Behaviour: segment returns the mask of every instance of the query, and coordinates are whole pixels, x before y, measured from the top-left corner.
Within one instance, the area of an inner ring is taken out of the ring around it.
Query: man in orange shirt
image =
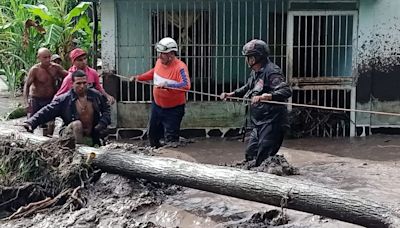
[[[131,77],[130,81],[147,81],[152,80],[154,84],[153,94],[154,100],[152,104],[152,109],[148,127],[148,133],[150,145],[157,148],[161,146],[160,139],[164,138],[167,144],[174,147],[178,146],[179,140],[180,125],[185,111],[186,95],[186,91],[190,89],[190,80],[186,64],[177,58],[176,57],[178,49],[176,41],[171,38],[167,37],[160,40],[156,45],[156,49],[159,54],[155,67],[145,73]]]

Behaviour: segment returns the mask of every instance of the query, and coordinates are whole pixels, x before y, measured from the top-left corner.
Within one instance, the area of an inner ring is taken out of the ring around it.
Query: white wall
[[[400,113],[400,0],[360,0],[359,17],[358,61],[357,108],[369,110]],[[394,117],[378,115],[361,114],[357,114],[357,125],[388,126],[392,126],[396,125],[400,127],[400,121],[399,117]]]

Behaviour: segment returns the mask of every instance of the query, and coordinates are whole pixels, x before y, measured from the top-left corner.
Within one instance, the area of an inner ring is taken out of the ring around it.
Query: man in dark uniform
[[[246,150],[245,161],[250,161],[255,159],[255,165],[258,166],[266,159],[270,156],[274,156],[279,150],[283,141],[285,131],[288,126],[287,117],[287,107],[284,105],[273,104],[262,101],[285,101],[292,96],[292,90],[286,82],[281,69],[275,64],[269,60],[269,49],[267,44],[263,40],[254,39],[244,45],[242,53],[246,58],[246,62],[252,70],[247,83],[239,89],[229,93],[222,93],[220,96],[221,100],[230,97],[242,97],[251,99],[251,103],[249,109],[250,117],[250,121],[253,128]]]

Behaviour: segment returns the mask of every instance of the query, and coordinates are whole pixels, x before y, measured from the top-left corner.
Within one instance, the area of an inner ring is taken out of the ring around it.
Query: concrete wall
[[[115,2],[114,0],[101,0],[100,4],[101,16],[102,14],[101,23],[101,41],[102,49],[101,53],[102,63],[102,68],[104,72],[112,72],[116,70],[116,31]]]
[[[357,94],[357,108],[361,109],[379,111],[400,113],[400,30],[399,26],[400,22],[400,1],[396,0],[361,0],[359,11],[358,67]],[[396,125],[400,127],[400,118],[380,115],[357,114],[356,119],[357,125],[369,125],[377,127],[392,126]]]
[[[186,106],[185,115],[182,124],[182,128],[235,128],[239,128],[243,126],[244,120],[244,106],[242,103],[232,102],[189,102]],[[150,111],[150,104],[118,103],[118,127],[123,128],[146,128]]]

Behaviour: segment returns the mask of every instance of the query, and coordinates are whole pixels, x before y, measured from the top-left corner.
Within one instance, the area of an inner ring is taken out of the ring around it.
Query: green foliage
[[[3,0],[0,6],[0,69],[2,69],[2,77],[6,82],[10,91],[15,92],[20,86],[27,69],[29,69],[31,63],[35,63],[36,48],[38,48],[38,42],[41,38],[39,33],[32,33],[27,36],[25,40],[28,40],[33,44],[28,46],[24,45],[24,34],[25,22],[29,15],[25,10],[21,10],[20,5],[23,2],[35,3],[35,1],[10,0],[6,1]]]
[[[11,111],[11,112],[6,115],[5,119],[8,120],[15,119],[19,118],[24,117],[27,115],[27,111],[26,107],[18,106],[19,107],[15,107],[15,109]]]
[[[68,54],[76,45],[89,51],[92,44],[92,38],[93,32],[90,23],[90,19],[87,14],[88,9],[92,3],[84,2],[80,2],[76,0],[0,0],[0,74],[5,80],[10,91],[14,92],[22,87],[23,80],[31,66],[36,63],[36,52],[41,47],[47,47],[53,52],[63,56],[65,61],[65,68],[69,67],[68,59]]]
[[[67,55],[74,45],[73,43],[80,40],[89,41],[91,44],[92,36],[92,29],[89,25],[90,20],[85,13],[91,4],[87,2],[81,2],[69,11],[68,10],[64,0],[48,0],[46,3],[48,7],[41,5],[34,5],[24,4],[23,7],[34,16],[39,17],[41,21],[41,25],[43,25],[46,30],[45,41],[43,45],[48,47],[63,56],[67,61],[68,59]],[[85,42],[77,43],[76,45],[87,50],[91,47],[89,46],[81,45]]]

